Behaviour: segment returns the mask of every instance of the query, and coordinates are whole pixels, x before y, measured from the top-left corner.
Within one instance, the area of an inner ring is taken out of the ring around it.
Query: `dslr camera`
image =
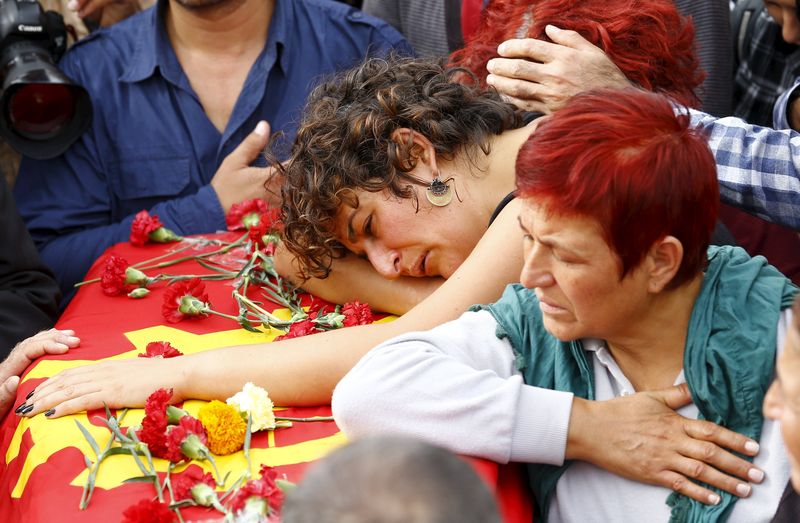
[[[62,15],[54,11],[44,11],[37,0],[0,0],[0,134],[14,149],[32,158],[43,159],[59,155],[75,141],[91,122],[92,106],[88,94],[84,88],[74,83],[54,65],[66,49],[67,33]]]

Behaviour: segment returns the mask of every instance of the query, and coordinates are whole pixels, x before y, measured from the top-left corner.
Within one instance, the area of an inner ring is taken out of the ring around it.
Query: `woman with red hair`
[[[716,165],[703,133],[691,128],[689,115],[678,115],[665,97],[632,89],[601,91],[578,96],[539,127],[522,148],[516,162],[518,195],[524,202],[518,216],[525,258],[519,284],[509,285],[499,302],[475,308],[458,319],[427,332],[410,333],[382,344],[368,353],[338,385],[333,396],[334,417],[348,437],[357,438],[377,433],[407,433],[455,451],[501,461],[529,462],[530,486],[546,521],[668,521],[767,521],[774,514],[789,475],[789,462],[775,423],[764,419],[760,408],[774,371],[775,361],[798,289],[773,267],[735,247],[708,247],[718,208]],[[738,490],[745,499],[717,490],[703,504],[662,487],[638,483],[595,465],[603,457],[573,449],[562,455],[553,444],[560,434],[541,432],[542,419],[564,431],[593,431],[573,416],[585,400],[606,400],[686,382],[694,401],[678,411],[684,416],[709,420],[758,440],[763,450],[753,461],[767,476],[763,484]],[[564,391],[561,409],[536,401],[539,388]]]
[[[609,58],[597,59],[605,70],[585,73],[590,76],[591,84],[578,86],[583,90],[589,87],[607,87],[634,85],[650,91],[667,94],[683,105],[694,107],[700,102],[695,91],[704,79],[694,47],[694,29],[691,21],[681,16],[671,0],[536,0],[529,2],[514,0],[493,0],[484,11],[480,29],[466,44],[464,48],[451,55],[451,64],[469,69],[486,84],[488,61],[500,57],[497,46],[510,39],[533,39],[527,44],[547,49],[555,27],[576,32],[586,41],[592,43]],[[524,96],[514,101],[521,107],[542,112],[551,112],[553,105],[534,104]],[[564,100],[573,93],[568,90],[557,94]]]

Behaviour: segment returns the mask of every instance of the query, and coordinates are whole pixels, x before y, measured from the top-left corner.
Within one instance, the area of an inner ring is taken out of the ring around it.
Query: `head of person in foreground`
[[[463,459],[446,450],[410,438],[392,437],[376,437],[357,441],[335,451],[310,468],[297,488],[288,495],[282,511],[282,522],[289,523],[499,523],[500,519],[494,497],[472,467]]]

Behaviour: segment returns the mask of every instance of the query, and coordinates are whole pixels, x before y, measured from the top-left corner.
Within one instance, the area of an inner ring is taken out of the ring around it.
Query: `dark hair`
[[[325,277],[329,272],[332,259],[344,255],[344,249],[334,236],[333,223],[342,204],[357,206],[356,188],[376,193],[387,189],[391,195],[401,198],[417,198],[413,186],[423,183],[409,174],[416,164],[416,157],[410,143],[398,143],[392,139],[392,133],[399,128],[408,128],[425,136],[433,145],[437,155],[449,160],[457,153],[477,154],[478,148],[488,154],[490,137],[521,126],[523,122],[514,106],[501,100],[498,94],[457,82],[453,76],[466,71],[444,67],[443,61],[390,57],[386,58],[371,58],[351,70],[338,74],[313,90],[308,99],[289,160],[279,168],[285,178],[282,188],[282,211],[285,245],[299,260],[303,276]]]
[[[598,222],[608,244],[622,261],[621,277],[641,262],[654,242],[668,235],[676,237],[684,247],[681,265],[670,284],[673,288],[689,281],[705,268],[709,243],[720,203],[715,161],[703,132],[692,128],[688,114],[676,114],[674,107],[665,96],[630,88],[622,90],[600,90],[577,95],[567,105],[541,124],[520,150],[516,166],[518,192],[523,197],[534,199],[554,214],[587,216]]]
[[[500,519],[494,499],[487,487],[468,463],[446,450],[413,439],[394,437],[380,437],[361,440],[336,450],[308,470],[298,487],[288,494],[281,513],[283,523],[338,523],[344,521],[352,523],[499,523]]]

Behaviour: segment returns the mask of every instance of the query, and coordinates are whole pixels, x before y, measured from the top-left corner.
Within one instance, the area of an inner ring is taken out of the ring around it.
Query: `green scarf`
[[[684,373],[700,418],[709,420],[759,441],[763,422],[762,407],[764,396],[773,376],[776,346],[776,328],[781,311],[790,306],[798,289],[761,256],[752,258],[739,247],[709,247],[709,264],[689,322],[684,357]],[[488,309],[498,321],[497,337],[507,337],[515,350],[517,366],[528,385],[571,392],[582,398],[594,399],[594,383],[592,363],[579,341],[561,342],[545,331],[536,294],[515,283],[507,287],[500,301],[487,306],[477,306],[472,309]],[[722,501],[716,506],[705,505],[673,492],[666,501],[672,508],[670,521],[687,523],[725,521],[738,498],[715,488]],[[571,463],[566,462],[561,467],[529,463],[530,485],[545,521],[551,496],[558,480]]]

